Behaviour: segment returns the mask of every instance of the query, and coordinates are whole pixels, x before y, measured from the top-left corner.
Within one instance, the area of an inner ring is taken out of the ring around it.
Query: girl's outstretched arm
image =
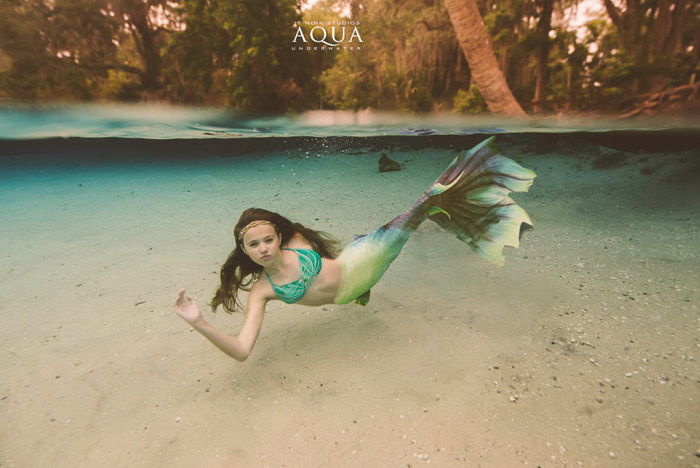
[[[239,361],[245,361],[252,351],[261,328],[267,299],[261,295],[259,290],[254,287],[249,294],[247,311],[244,324],[238,336],[232,336],[222,332],[210,324],[201,316],[201,312],[194,298],[185,295],[185,290],[181,289],[178,294],[175,305],[176,313],[186,321],[195,329],[226,354]]]

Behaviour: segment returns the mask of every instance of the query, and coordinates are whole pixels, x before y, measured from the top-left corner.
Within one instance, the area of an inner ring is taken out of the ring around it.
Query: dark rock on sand
[[[382,154],[378,162],[379,170],[381,172],[400,171],[401,167],[399,163],[389,158],[384,154]]]

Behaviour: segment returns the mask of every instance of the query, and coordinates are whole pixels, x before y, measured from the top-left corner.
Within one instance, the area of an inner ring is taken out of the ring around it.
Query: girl
[[[337,241],[327,234],[307,228],[278,214],[261,209],[252,208],[243,212],[234,229],[235,248],[221,269],[221,284],[210,304],[214,311],[220,304],[229,313],[239,308],[238,289],[249,291],[244,324],[238,336],[227,335],[205,321],[195,300],[180,289],[176,301],[176,313],[226,354],[243,362],[251,353],[260,330],[267,301],[275,300],[311,306],[355,302],[364,305],[368,303],[370,291],[396,257],[412,232],[427,218],[453,233],[478,255],[495,264],[503,264],[502,250],[505,245],[517,247],[523,230],[532,226],[526,212],[509,197],[510,192],[527,191],[535,176],[533,172],[500,155],[491,137],[462,155],[458,155],[445,171],[418,199],[411,208],[375,231],[354,241],[337,254]]]

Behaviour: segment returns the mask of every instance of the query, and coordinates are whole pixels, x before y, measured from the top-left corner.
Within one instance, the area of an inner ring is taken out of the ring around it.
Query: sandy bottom
[[[49,169],[7,168],[0,179],[2,249],[0,275],[1,348],[0,385],[0,467],[61,466],[426,466],[560,466],[617,467],[700,466],[700,328],[698,306],[700,199],[697,154],[627,154],[598,147],[567,155],[505,147],[503,152],[539,173],[530,193],[515,195],[536,224],[519,249],[508,249],[506,266],[497,268],[475,257],[465,246],[430,222],[421,226],[364,307],[353,305],[312,308],[271,303],[254,355],[242,365],[223,355],[173,313],[172,303],[180,286],[206,303],[217,284],[217,271],[232,246],[231,229],[240,212],[250,206],[266,207],[349,241],[402,212],[455,155],[447,150],[387,151],[404,168],[401,172],[378,173],[376,152],[273,155],[134,165],[70,166]],[[235,334],[243,317],[206,313],[208,320]]]

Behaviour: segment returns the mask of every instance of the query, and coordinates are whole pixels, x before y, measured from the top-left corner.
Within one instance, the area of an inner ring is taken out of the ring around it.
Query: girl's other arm
[[[180,290],[176,302],[176,312],[196,330],[226,354],[239,361],[245,361],[252,351],[261,328],[267,299],[263,296],[258,288],[253,287],[249,295],[247,311],[243,326],[238,336],[232,336],[222,332],[207,322],[202,316],[196,301],[190,296],[185,296],[185,289]]]

